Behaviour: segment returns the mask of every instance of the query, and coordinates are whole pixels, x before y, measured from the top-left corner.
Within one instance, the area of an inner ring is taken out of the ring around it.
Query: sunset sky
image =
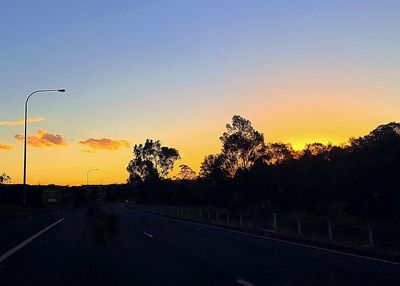
[[[122,183],[127,179],[126,167],[132,156],[132,146],[148,138],[161,140],[164,145],[177,148],[183,158],[176,164],[187,164],[197,171],[205,155],[219,152],[221,147],[219,137],[235,113],[252,121],[255,128],[264,133],[267,142],[281,141],[291,143],[297,150],[311,142],[343,144],[352,136],[363,136],[380,124],[400,120],[400,1],[333,1],[202,0],[160,1],[23,1],[3,0],[0,5],[0,172],[10,175],[14,184],[22,181],[23,137],[23,112],[25,98],[33,90],[47,88],[65,88],[67,93],[37,94],[30,100],[28,166],[28,184],[86,184],[86,171],[91,168],[102,169],[91,174],[91,183]]]

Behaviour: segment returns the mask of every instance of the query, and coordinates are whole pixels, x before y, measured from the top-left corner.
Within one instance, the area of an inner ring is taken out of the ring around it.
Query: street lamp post
[[[37,93],[52,92],[65,92],[65,89],[45,89],[41,90],[37,90],[33,92],[27,97],[25,102],[24,119],[24,152],[23,173],[23,203],[24,209],[26,206],[26,172],[27,152],[27,142],[28,112],[28,104],[29,100],[33,95]]]
[[[93,171],[99,171],[99,169],[89,169],[87,172],[87,177],[86,175],[87,183],[86,185],[89,185],[89,173]]]

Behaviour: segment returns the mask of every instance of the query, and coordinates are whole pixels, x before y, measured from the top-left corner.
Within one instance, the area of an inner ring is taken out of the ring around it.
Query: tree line
[[[221,153],[205,156],[198,176],[188,165],[180,165],[180,171],[173,181],[168,175],[173,169],[174,164],[180,157],[178,149],[163,146],[159,140],[146,140],[145,144],[134,145],[134,157],[127,167],[129,174],[128,183],[139,191],[139,199],[149,203],[221,205],[232,208],[246,208],[261,209],[284,208],[290,210],[300,210],[317,213],[337,213],[369,217],[383,217],[400,218],[398,207],[400,200],[398,177],[400,169],[400,124],[394,122],[379,126],[367,135],[359,138],[350,138],[348,142],[339,146],[331,144],[314,143],[308,144],[300,151],[295,151],[290,144],[280,142],[267,144],[263,134],[254,129],[250,121],[238,115],[234,115],[231,123],[226,125],[226,131],[219,137],[222,144]]]
[[[126,185],[110,187],[108,198],[121,199],[134,196],[138,202],[174,205],[210,205],[221,206],[233,209],[246,209],[259,210],[286,209],[290,211],[303,211],[311,213],[352,215],[370,218],[400,218],[400,192],[399,188],[400,160],[400,124],[394,122],[379,126],[368,134],[358,138],[350,138],[348,142],[339,146],[328,144],[315,143],[307,144],[303,150],[295,151],[290,144],[280,142],[266,143],[263,134],[254,129],[250,121],[236,114],[220,137],[221,149],[219,153],[205,156],[198,175],[187,165],[179,165],[180,170],[174,178],[170,175],[175,163],[181,158],[178,149],[165,146],[158,140],[148,140],[143,144],[134,145],[133,156],[127,167],[129,175]],[[11,178],[4,173],[0,178],[0,189],[10,191],[10,199],[3,201],[20,201],[12,191],[22,189],[17,185],[3,185],[11,182]],[[86,191],[84,187],[73,188],[79,198],[84,199]]]

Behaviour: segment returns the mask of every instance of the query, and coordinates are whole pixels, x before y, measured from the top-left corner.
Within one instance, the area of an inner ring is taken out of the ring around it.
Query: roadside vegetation
[[[178,177],[173,180],[166,178],[179,156],[178,150],[161,146],[159,141],[147,140],[144,145],[136,145],[134,149],[134,158],[127,169],[130,174],[128,182],[138,193],[137,199],[144,203],[150,203],[172,205],[212,205],[234,209],[270,210],[276,208],[291,211],[301,211],[307,213],[329,215],[345,215],[366,218],[381,218],[400,219],[400,194],[398,180],[400,169],[400,124],[394,123],[379,126],[367,135],[359,138],[350,138],[348,142],[339,146],[331,144],[314,143],[308,144],[300,151],[295,151],[290,144],[280,142],[266,143],[263,134],[255,130],[249,120],[235,115],[220,138],[222,146],[220,153],[205,156],[198,177],[189,166],[182,166]]]
[[[360,247],[375,246],[393,253],[399,253],[396,241],[400,240],[400,192],[398,178],[400,171],[400,124],[394,122],[379,126],[363,137],[353,138],[341,145],[315,143],[307,144],[303,150],[295,151],[290,144],[279,142],[267,142],[263,134],[254,129],[250,121],[236,114],[220,137],[221,149],[219,153],[205,156],[198,175],[189,165],[178,164],[180,157],[179,150],[164,145],[158,140],[147,139],[144,143],[135,145],[133,149],[133,157],[126,168],[129,174],[126,184],[71,187],[53,186],[27,186],[28,207],[43,207],[43,192],[56,189],[62,191],[62,204],[76,207],[88,205],[90,201],[103,200],[122,202],[135,202],[134,207],[148,207],[154,212],[153,206],[157,205],[158,213],[187,218],[187,214],[178,213],[183,209],[200,210],[201,214],[195,218],[214,223],[218,216],[218,223],[226,223],[230,225],[256,229],[271,229],[282,235],[317,241],[327,241]],[[5,174],[0,177],[0,203],[1,207],[21,204],[23,186],[10,184],[10,178]],[[180,171],[172,179],[170,174],[176,164]],[[278,220],[278,226],[274,225],[274,214]],[[211,210],[210,218],[203,215]]]
[[[11,182],[11,177],[9,176],[5,173],[4,172],[1,176],[0,174],[0,184],[6,184]]]
[[[400,193],[398,181],[400,170],[400,124],[394,123],[379,126],[368,134],[359,138],[350,138],[348,142],[339,145],[316,143],[307,144],[303,150],[295,151],[290,144],[279,142],[266,142],[263,134],[254,129],[250,121],[242,117],[235,115],[220,138],[222,147],[220,153],[205,156],[198,175],[188,166],[182,166],[178,176],[172,180],[163,176],[151,175],[158,172],[145,160],[133,171],[141,173],[140,180],[128,180],[135,192],[136,203],[132,207],[165,215],[254,231],[265,230],[267,235],[272,231],[275,235],[321,243],[328,243],[387,254],[399,255],[400,251],[397,242],[400,238]],[[168,170],[172,169],[174,162],[180,158],[176,155],[165,165]],[[135,158],[145,156],[135,153]]]

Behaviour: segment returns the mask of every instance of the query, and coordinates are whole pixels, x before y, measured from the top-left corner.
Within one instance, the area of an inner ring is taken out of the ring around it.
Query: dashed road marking
[[[236,282],[241,285],[246,286],[252,286],[254,285],[242,279],[238,279]]]
[[[154,236],[146,232],[144,232],[144,235],[150,238],[153,238]]]

